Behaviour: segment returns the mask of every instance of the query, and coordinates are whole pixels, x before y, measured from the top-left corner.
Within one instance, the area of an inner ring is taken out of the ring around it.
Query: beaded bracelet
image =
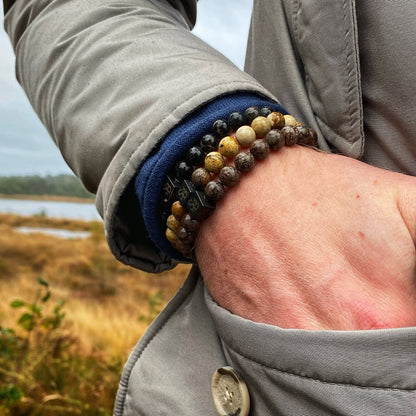
[[[299,144],[317,147],[317,135],[314,130],[303,125],[290,115],[284,115],[268,107],[261,108],[249,107],[243,113],[238,111],[230,114],[227,121],[219,120],[214,122],[211,134],[204,135],[198,145],[191,147],[176,165],[174,171],[168,174],[163,184],[159,205],[159,216],[162,229],[166,227],[165,235],[174,248],[187,258],[193,259],[194,240],[201,222],[213,213],[216,207],[215,202],[224,197],[226,189],[237,184],[242,174],[252,170],[256,162],[265,159],[271,151],[276,152],[284,146]]]

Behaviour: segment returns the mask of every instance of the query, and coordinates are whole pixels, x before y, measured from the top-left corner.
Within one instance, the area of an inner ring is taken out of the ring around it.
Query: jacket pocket
[[[355,0],[293,0],[293,29],[296,46],[304,67],[304,74],[307,91],[316,120],[327,141],[346,155],[357,158],[361,156],[363,152],[364,143],[362,98],[360,76],[360,67],[355,4]]]

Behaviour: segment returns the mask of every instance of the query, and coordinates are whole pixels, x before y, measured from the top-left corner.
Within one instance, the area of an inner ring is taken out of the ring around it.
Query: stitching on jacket
[[[352,126],[352,100],[351,96],[353,87],[351,82],[351,78],[352,70],[349,60],[349,54],[347,50],[348,46],[348,34],[347,21],[347,17],[346,2],[349,0],[343,0],[343,5],[342,7],[343,11],[344,33],[345,46],[344,49],[345,53],[344,54],[345,61],[347,68],[348,73],[347,74],[347,84],[345,88],[345,91],[348,98],[349,110],[348,114],[350,123],[350,126]]]
[[[354,52],[355,62],[357,69],[357,73],[356,77],[358,92],[359,100],[358,98],[359,114],[359,120],[360,138],[359,138],[361,146],[360,147],[360,157],[364,152],[365,143],[364,128],[364,116],[362,92],[361,83],[361,72],[359,51],[358,42],[358,27],[355,0],[352,0],[352,11],[354,42]]]
[[[299,0],[293,0],[293,8],[292,15],[293,29],[296,47],[297,50],[298,48],[299,43],[300,45],[300,40],[298,28],[299,23],[298,22],[298,15],[300,7]],[[300,57],[300,54],[298,50],[297,52]],[[306,73],[305,66],[305,65],[303,65],[305,71]]]
[[[317,115],[315,114],[316,121],[324,136],[331,134],[334,141],[330,141],[334,146],[335,147],[331,148],[331,153],[336,154],[343,154],[343,151],[336,147],[337,145],[337,141],[340,141],[344,146],[344,141],[346,146],[348,146],[347,151],[350,152],[352,147],[354,146],[356,142],[351,142],[347,141],[344,137],[340,135],[335,131],[324,121]]]
[[[353,114],[357,111],[353,109],[354,103],[353,93],[355,88],[355,81],[359,81],[353,79],[354,72],[350,60],[352,58],[351,53],[348,49],[348,36],[350,31],[347,25],[347,11],[347,3],[354,0],[343,0],[343,20],[344,24],[345,54],[345,60],[348,72],[347,76],[347,80],[346,93],[348,98],[348,102],[349,110],[348,115],[350,123],[350,127],[354,126],[353,125]],[[360,137],[356,138],[352,137],[351,139],[345,138],[349,142],[355,142],[356,140],[360,140]]]
[[[182,305],[188,298],[188,296],[191,292],[197,286],[198,280],[196,277],[195,280],[190,288],[188,288],[187,292],[183,294],[183,298],[173,310],[169,311],[165,310],[165,313],[169,312],[167,318],[155,331],[150,337],[140,350],[134,351],[132,356],[128,363],[130,365],[128,369],[127,368],[124,370],[128,370],[125,378],[123,372],[121,381],[119,386],[121,387],[123,381],[129,381],[134,368],[136,366],[137,362],[142,355],[150,344],[158,334],[162,331],[165,326],[171,319]],[[128,389],[129,382],[124,386],[123,398],[121,404],[122,414],[125,412],[126,400]],[[195,271],[193,272],[190,273],[196,273]]]
[[[409,393],[416,393],[416,388],[409,389],[403,388],[396,388],[384,386],[369,386],[351,383],[336,382],[312,377],[285,370],[280,369],[268,366],[253,358],[245,355],[238,351],[223,340],[222,341],[229,349],[242,358],[253,362],[266,369],[272,370],[277,372],[291,376],[324,384],[338,386],[344,386],[366,390],[381,390],[398,392]]]
[[[301,74],[303,71],[304,80],[304,84],[305,94],[308,100],[309,105],[314,115],[315,115],[315,111],[312,104],[310,96],[310,76],[306,65],[301,54],[300,50],[302,43],[300,40],[299,27],[299,14],[301,6],[300,4],[300,0],[293,0],[293,6],[291,15],[292,19],[294,46],[293,50],[296,55],[300,61],[302,65],[300,69]],[[290,26],[288,29],[290,30]]]

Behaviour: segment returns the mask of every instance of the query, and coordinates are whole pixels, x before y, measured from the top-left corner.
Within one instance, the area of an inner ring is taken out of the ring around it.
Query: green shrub
[[[19,312],[15,328],[4,328],[0,326],[0,415],[31,416],[83,415],[88,416],[110,416],[123,361],[121,357],[109,362],[98,356],[83,356],[79,347],[81,342],[72,334],[63,309],[64,301],[54,301],[49,283],[39,277],[38,286],[33,302],[16,298],[9,306]]]

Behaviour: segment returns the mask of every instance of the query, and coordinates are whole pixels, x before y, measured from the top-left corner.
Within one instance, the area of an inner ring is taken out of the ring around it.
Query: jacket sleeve
[[[18,0],[12,5],[6,0],[4,4],[6,10],[5,25],[16,54],[16,74],[32,105],[71,168],[89,190],[97,193],[96,205],[104,220],[106,235],[111,250],[117,258],[127,264],[149,271],[157,272],[172,267],[176,262],[156,248],[147,236],[133,189],[134,176],[145,159],[157,146],[170,130],[192,111],[219,96],[236,92],[251,92],[270,98],[274,98],[251,77],[237,68],[218,52],[208,46],[189,31],[195,20],[196,1],[140,0]]]

